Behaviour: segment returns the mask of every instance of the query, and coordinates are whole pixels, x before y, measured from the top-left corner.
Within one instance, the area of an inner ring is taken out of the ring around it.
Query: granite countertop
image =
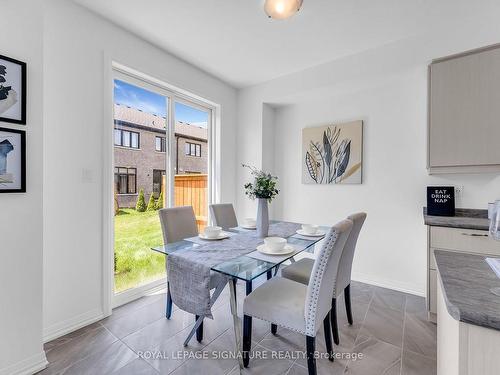
[[[433,226],[447,227],[482,230],[489,230],[488,210],[474,209],[469,209],[457,208],[455,211],[455,216],[448,217],[444,216],[437,216],[427,215],[427,210],[424,206],[423,212],[424,218],[424,222],[426,225]]]
[[[500,330],[500,297],[491,292],[491,288],[500,288],[500,280],[486,262],[485,256],[460,253],[441,250],[435,250],[434,254],[445,301],[449,313],[453,318],[462,322],[489,328]]]

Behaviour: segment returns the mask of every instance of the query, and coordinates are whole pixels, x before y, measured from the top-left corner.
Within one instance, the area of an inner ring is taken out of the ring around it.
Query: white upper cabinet
[[[429,118],[428,141],[428,168],[430,173],[471,173],[500,171],[500,45],[487,48],[433,61],[429,67]]]

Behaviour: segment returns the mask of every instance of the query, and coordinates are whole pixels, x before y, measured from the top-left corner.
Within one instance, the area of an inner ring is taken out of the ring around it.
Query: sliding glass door
[[[126,76],[118,74],[114,81],[114,183],[115,211],[114,228],[115,232],[114,265],[115,293],[119,293],[145,285],[165,278],[164,257],[149,250],[163,240],[157,209],[163,206],[163,198],[161,194],[162,178],[166,173],[167,157],[166,151],[168,107],[169,97],[144,82],[139,82]]]
[[[193,206],[199,228],[203,228],[207,223],[209,197],[211,156],[210,143],[213,109],[201,104],[184,93],[180,95],[156,84],[115,70],[114,83],[114,119],[113,123],[114,141],[114,195],[115,205],[114,228],[114,280],[115,306],[138,297],[146,290],[165,285],[165,257],[152,251],[151,247],[161,245],[163,240],[158,211],[162,207],[189,205]]]

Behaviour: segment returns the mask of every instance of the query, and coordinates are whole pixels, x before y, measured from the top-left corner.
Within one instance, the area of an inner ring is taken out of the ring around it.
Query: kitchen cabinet
[[[500,45],[497,45],[436,60],[429,65],[428,139],[428,170],[430,174],[447,173],[475,173],[500,171],[500,148],[498,142],[500,135]]]
[[[438,310],[437,329],[437,375],[498,375],[500,363],[499,359],[500,353],[500,331],[458,321],[451,316],[447,309],[443,290],[439,279],[438,281],[437,288],[437,306]]]

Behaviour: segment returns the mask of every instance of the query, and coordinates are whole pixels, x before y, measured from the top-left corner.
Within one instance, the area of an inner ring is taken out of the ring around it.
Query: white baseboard
[[[100,320],[106,317],[101,309],[95,309],[69,319],[52,325],[48,327],[44,328],[43,335],[43,339],[44,343],[45,343],[69,333],[88,325]]]
[[[31,375],[46,368],[48,363],[44,351],[41,352],[23,360],[0,370],[0,375]]]
[[[426,295],[425,291],[412,284],[407,284],[403,282],[399,281],[392,280],[379,278],[374,278],[373,276],[355,272],[352,272],[352,280],[361,282],[381,287],[398,291],[418,296],[425,297]]]

